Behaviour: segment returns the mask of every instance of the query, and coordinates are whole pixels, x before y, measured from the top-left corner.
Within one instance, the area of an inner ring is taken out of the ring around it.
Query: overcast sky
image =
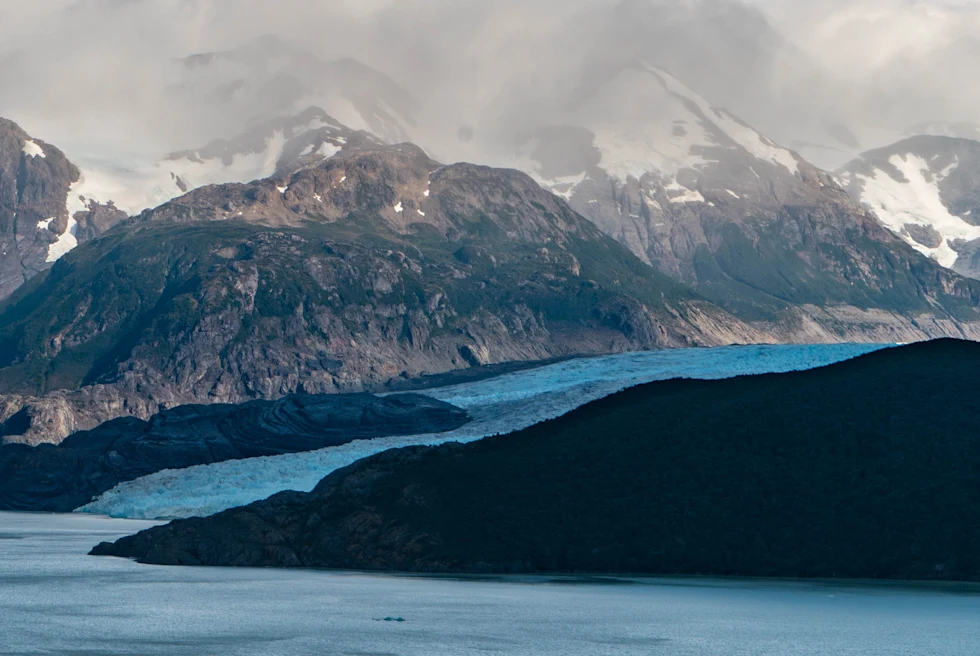
[[[806,137],[806,131],[824,119],[842,122],[859,134],[885,127],[893,131],[923,120],[980,121],[980,86],[974,82],[980,64],[980,10],[975,2],[890,0],[749,0],[749,7],[727,0],[279,0],[45,0],[41,2],[4,2],[0,7],[0,115],[15,119],[40,137],[81,147],[98,142],[135,150],[191,147],[193,140],[248,117],[225,120],[173,92],[182,82],[174,57],[237,47],[266,32],[324,58],[352,56],[389,74],[418,97],[433,122],[502,123],[542,120],[577,87],[623,58],[644,57],[674,70],[711,101],[728,107],[783,140]]]

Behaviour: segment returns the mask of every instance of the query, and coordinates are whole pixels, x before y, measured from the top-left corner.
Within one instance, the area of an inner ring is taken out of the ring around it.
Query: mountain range
[[[7,441],[51,441],[126,413],[146,418],[164,408],[187,403],[236,402],[297,392],[318,393],[358,391],[380,387],[393,379],[503,361],[761,339],[761,334],[648,266],[521,172],[463,164],[441,166],[415,146],[361,147],[263,181],[203,187],[122,223],[102,238],[83,245],[17,292],[0,318],[1,428]],[[31,420],[6,427],[15,414]]]
[[[685,84],[679,74],[740,105],[735,95],[719,93],[717,72],[700,71],[680,55],[693,45],[677,43],[611,52],[561,94],[562,103],[522,131],[487,133],[482,118],[466,116],[434,133],[429,110],[395,79],[352,59],[322,59],[275,37],[177,59],[171,94],[213,116],[237,117],[220,139],[146,160],[93,160],[82,152],[77,167],[57,148],[5,121],[0,186],[4,223],[0,281],[0,429],[6,441],[54,441],[117,416],[149,417],[163,409],[187,403],[234,403],[295,393],[375,390],[395,379],[493,363],[642,348],[753,342],[910,341],[945,336],[976,337],[980,283],[973,282],[974,141],[938,136],[913,137],[885,150],[867,153],[836,173],[825,172]],[[736,44],[735,34],[752,35],[751,56],[770,65],[793,50],[754,13],[727,5],[674,8],[627,2],[594,26],[610,34],[666,16],[682,34],[696,22],[719,27],[718,42]],[[472,155],[477,164],[444,164],[434,154]],[[923,131],[953,130],[938,121]]]
[[[253,38],[252,16],[228,14],[228,4],[94,2],[70,3],[63,15],[100,41],[114,15],[180,16],[182,39],[150,44],[158,30],[122,31],[112,39],[147,39],[113,60],[76,41],[33,49],[0,44],[0,187],[0,509],[172,517],[200,516],[97,547],[94,553],[165,564],[352,568],[453,573],[602,572],[977,580],[972,387],[980,330],[980,134],[969,84],[951,94],[948,78],[970,73],[952,55],[971,60],[980,10],[920,12],[917,3],[880,0],[880,21],[911,21],[921,36],[904,52],[867,23],[876,14],[828,0],[795,9],[729,0],[571,0],[557,16],[550,2],[430,3],[423,18],[410,0],[384,10],[358,3],[359,20],[334,7],[329,29],[311,36],[320,4],[307,7],[308,27],[255,3],[274,34]],[[68,51],[75,66],[71,85],[56,85],[45,63]],[[862,30],[876,50],[853,48]],[[83,21],[112,5],[99,25]]]
[[[978,335],[980,283],[960,276],[910,235],[930,233],[888,219],[859,180],[878,179],[865,172],[828,174],[697,94],[665,70],[638,60],[610,69],[552,120],[516,140],[510,153],[495,158],[509,168],[439,163],[423,148],[400,140],[413,129],[411,96],[382,74],[348,60],[326,63],[267,39],[238,50],[186,58],[187,94],[229,87],[217,101],[234,105],[276,96],[283,103],[255,106],[259,119],[241,135],[161,157],[151,169],[78,169],[56,149],[5,122],[10,245],[24,254],[4,258],[7,302],[0,320],[0,433],[6,442],[53,442],[122,415],[146,419],[164,409],[188,403],[238,403],[299,392],[330,393],[379,389],[396,379],[500,362],[664,347],[758,342],[903,341]],[[961,205],[971,197],[969,167],[942,166],[953,182]],[[310,99],[333,104],[355,120],[356,130],[318,106],[292,111]],[[968,140],[946,159],[967,162]],[[134,216],[117,209],[114,189]],[[326,88],[311,83],[324,74]]]

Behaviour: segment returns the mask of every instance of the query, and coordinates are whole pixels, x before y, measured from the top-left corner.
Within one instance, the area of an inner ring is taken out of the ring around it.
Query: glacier
[[[387,449],[419,445],[436,445],[452,441],[463,443],[521,429],[564,414],[587,403],[638,384],[678,378],[719,379],[745,375],[806,370],[839,362],[894,345],[876,344],[837,344],[829,345],[782,345],[726,347],[706,349],[675,349],[575,359],[476,381],[417,392],[466,409],[474,420],[451,432],[363,440],[311,452],[230,461],[178,470],[166,470],[119,485],[75,511],[120,518],[141,519],[168,519],[204,516],[264,499],[284,490],[309,492],[329,473]]]

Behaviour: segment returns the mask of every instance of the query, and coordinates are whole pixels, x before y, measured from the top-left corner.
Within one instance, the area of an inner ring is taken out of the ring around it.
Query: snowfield
[[[959,164],[955,163],[940,171],[932,172],[930,163],[920,156],[911,153],[904,155],[894,155],[888,161],[905,179],[897,180],[886,171],[877,168],[872,176],[862,175],[854,176],[864,184],[860,201],[874,211],[882,223],[923,254],[936,260],[943,266],[949,268],[954,265],[959,255],[950,245],[950,241],[957,240],[972,241],[980,238],[980,228],[951,213],[941,196],[940,185]],[[942,237],[940,244],[934,247],[924,245],[911,238],[906,231],[907,223],[935,229]]]
[[[468,410],[474,421],[456,430],[444,433],[365,440],[312,452],[233,461],[179,470],[166,470],[115,487],[77,511],[134,519],[165,519],[208,515],[266,498],[283,490],[310,491],[327,474],[361,459],[389,449],[417,445],[435,445],[453,441],[470,442],[494,435],[514,431],[561,415],[594,400],[638,384],[675,378],[720,379],[743,375],[803,370],[831,364],[886,347],[885,345],[853,345],[756,346],[707,349],[682,349],[634,353],[573,360],[483,380],[420,392]]]
[[[662,69],[641,62],[623,69],[586,97],[560,123],[585,127],[594,135],[594,144],[601,157],[598,167],[619,182],[652,174],[666,181],[674,203],[705,203],[705,199],[692,182],[679,182],[681,172],[697,176],[720,163],[719,158],[744,156],[773,165],[791,176],[799,173],[799,161],[794,153],[778,145],[725,110],[713,106],[706,99]],[[587,177],[588,171],[574,175],[550,177],[543,172],[542,163],[535,161],[529,150],[516,161],[501,165],[515,167],[527,172],[540,184],[568,200]]]
[[[22,148],[22,152],[29,157],[35,157],[46,158],[46,155],[40,145],[32,140],[26,140]]]

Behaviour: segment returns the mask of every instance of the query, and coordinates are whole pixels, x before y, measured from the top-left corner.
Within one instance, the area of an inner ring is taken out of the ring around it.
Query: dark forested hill
[[[716,381],[671,380],[633,388],[524,431],[471,444],[389,451],[328,476],[311,494],[286,493],[205,519],[181,521],[96,548],[96,552],[167,564],[302,566],[451,572],[607,571],[684,574],[980,580],[980,432],[976,428],[980,344],[945,340],[883,351],[819,370]]]

